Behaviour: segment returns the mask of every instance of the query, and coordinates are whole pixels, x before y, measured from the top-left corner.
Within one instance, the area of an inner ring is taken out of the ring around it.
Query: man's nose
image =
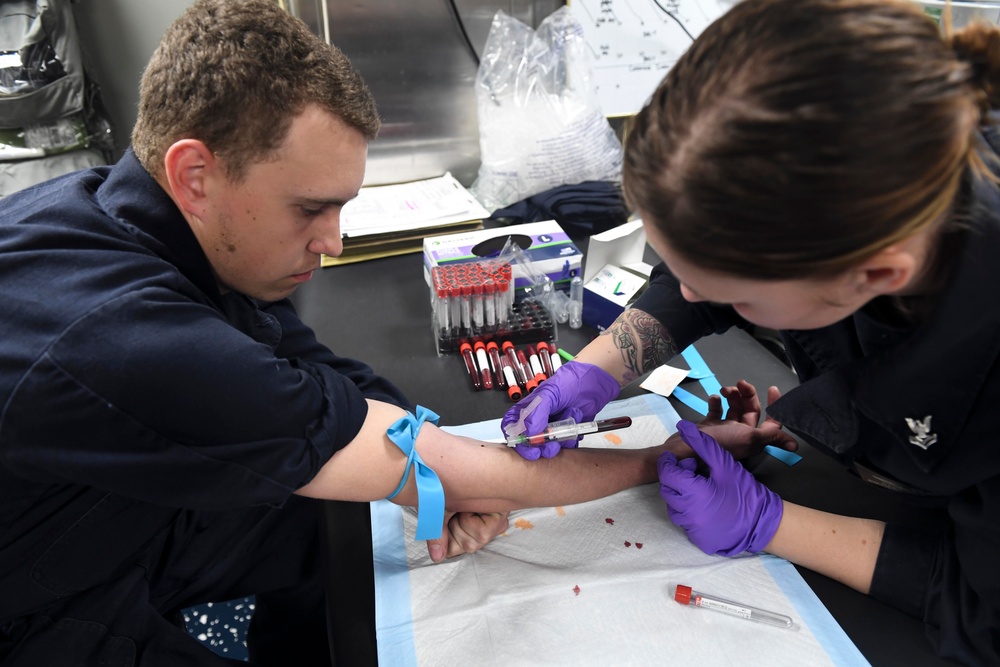
[[[308,249],[312,252],[329,256],[336,257],[342,254],[343,250],[343,242],[340,227],[340,212],[332,213],[316,227],[316,235],[309,245]]]

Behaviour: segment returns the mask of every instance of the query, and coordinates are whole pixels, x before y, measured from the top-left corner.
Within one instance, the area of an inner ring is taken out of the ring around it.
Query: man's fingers
[[[438,563],[444,560],[451,548],[450,541],[451,519],[455,516],[454,512],[445,512],[443,528],[440,538],[427,541],[428,554],[433,562]]]
[[[754,414],[758,420],[762,410],[761,403],[755,387],[750,383],[744,380],[739,380],[736,386],[743,403],[744,413],[749,412]],[[750,426],[756,426],[756,420],[755,422]]]
[[[758,431],[761,444],[775,446],[788,451],[794,452],[798,450],[798,443],[793,436],[783,430],[780,423],[772,419],[767,419],[761,426]]]
[[[461,513],[452,520],[449,527],[451,535],[447,552],[448,558],[467,553],[473,553],[481,549],[499,535],[506,531],[509,525],[509,513]]]
[[[722,397],[713,393],[708,399],[708,410],[705,419],[710,420],[721,420],[723,415],[722,404]]]

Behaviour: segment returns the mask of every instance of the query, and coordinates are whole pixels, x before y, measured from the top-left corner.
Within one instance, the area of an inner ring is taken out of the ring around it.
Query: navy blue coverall
[[[863,479],[892,490],[917,506],[944,508],[948,518],[944,525],[887,524],[869,594],[924,621],[927,635],[941,655],[973,664],[1000,665],[1000,570],[995,563],[1000,550],[1000,433],[997,418],[1000,401],[1000,228],[1000,197],[995,186],[979,184],[972,195],[967,227],[956,242],[956,262],[931,312],[918,325],[900,326],[882,321],[868,307],[837,323],[818,330],[779,332],[801,384],[766,409],[789,430],[859,473]],[[688,302],[681,296],[677,279],[661,264],[655,268],[649,287],[634,306],[656,318],[670,333],[680,350],[704,336],[750,325],[730,307]]]
[[[0,663],[7,665],[207,665],[224,663],[170,619],[179,610],[200,602],[258,595],[250,636],[251,657],[265,664],[321,664],[329,659],[320,575],[317,502],[291,494],[311,480],[332,455],[355,437],[367,415],[366,397],[408,407],[402,393],[363,363],[334,356],[301,321],[288,301],[262,304],[235,292],[221,295],[206,257],[174,203],[128,151],[119,163],[52,180],[0,201]],[[295,659],[296,647],[320,657]]]

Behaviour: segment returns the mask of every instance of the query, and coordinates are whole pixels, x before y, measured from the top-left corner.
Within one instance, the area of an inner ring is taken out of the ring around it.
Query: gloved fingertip
[[[535,449],[540,450],[541,457],[549,459],[553,457],[561,451],[560,443],[556,442],[548,442]]]
[[[523,445],[516,445],[515,450],[523,459],[530,461],[534,461],[539,459],[541,452],[538,447]]]
[[[681,436],[689,445],[691,444],[689,438],[695,437],[698,432],[697,425],[690,421],[681,419],[677,422],[676,427]]]
[[[662,471],[665,466],[676,466],[678,462],[676,455],[670,451],[664,451],[659,456],[657,462],[657,467],[659,471]]]
[[[697,467],[697,462],[695,458],[691,457],[679,461],[678,465],[683,469],[690,472],[694,472]]]
[[[685,420],[680,420],[677,424],[677,430],[683,439],[705,463],[711,466],[721,462],[720,455],[724,450],[714,438],[700,430],[695,423]]]

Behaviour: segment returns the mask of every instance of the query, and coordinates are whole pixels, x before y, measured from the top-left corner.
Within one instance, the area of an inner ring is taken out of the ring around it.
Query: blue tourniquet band
[[[415,441],[422,425],[426,421],[436,425],[440,416],[428,409],[417,405],[416,416],[409,412],[388,428],[387,434],[390,439],[408,458],[401,481],[395,491],[385,499],[391,499],[399,493],[407,482],[412,464],[415,470],[415,481],[417,486],[418,500],[417,528],[415,538],[419,540],[437,539],[441,536],[444,518],[445,498],[443,487],[437,475],[420,457],[415,447]]]
[[[716,377],[695,347],[692,345],[684,350],[681,354],[691,370],[690,376],[697,379],[708,395],[716,394],[721,396],[721,386]],[[706,401],[677,386],[672,393],[675,397],[690,408],[704,415],[708,413],[708,405]],[[773,457],[789,466],[794,464],[801,460],[801,456],[774,446],[769,445],[765,447],[765,451]],[[728,404],[725,398],[722,398],[723,415],[728,409]]]

